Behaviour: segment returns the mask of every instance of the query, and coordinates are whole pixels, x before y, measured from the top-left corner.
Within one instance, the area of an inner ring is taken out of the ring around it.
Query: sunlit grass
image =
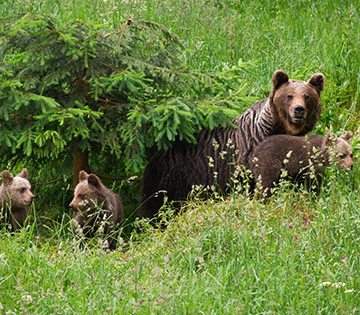
[[[0,239],[0,278],[2,289],[0,303],[4,313],[32,313],[43,314],[63,312],[68,314],[101,313],[141,313],[148,314],[217,313],[222,314],[271,312],[289,314],[300,312],[321,313],[349,313],[357,307],[359,296],[358,270],[360,266],[358,251],[360,227],[358,194],[350,188],[359,174],[357,168],[352,176],[344,172],[333,175],[331,185],[326,183],[320,197],[309,196],[304,192],[285,192],[275,195],[274,200],[266,205],[243,195],[223,200],[192,201],[175,220],[169,221],[166,232],[144,225],[140,234],[133,232],[130,240],[122,241],[119,248],[112,252],[103,249],[95,242],[80,242],[69,235],[67,225],[60,226],[51,241],[31,231],[31,227],[19,234],[11,236],[3,229]]]

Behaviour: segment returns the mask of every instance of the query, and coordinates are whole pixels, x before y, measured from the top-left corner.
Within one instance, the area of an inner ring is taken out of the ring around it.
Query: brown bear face
[[[27,169],[23,169],[22,172],[15,176],[15,177],[7,171],[5,170],[2,172],[3,184],[6,189],[7,197],[5,198],[9,199],[12,208],[24,208],[30,206],[33,200],[34,196],[31,191],[31,186],[28,180],[28,176]]]
[[[325,81],[324,76],[319,73],[313,75],[308,82],[293,80],[289,80],[288,75],[284,72],[278,69],[273,76],[273,89],[270,96],[272,102],[275,107],[286,134],[293,135],[301,135],[311,130],[313,128],[307,128],[307,124],[312,124],[316,122],[320,115],[321,110],[320,99],[320,94],[324,87]]]
[[[330,144],[330,146],[334,154],[330,154],[330,164],[336,164],[343,169],[347,171],[348,170],[352,169],[353,165],[353,151],[349,141],[348,141],[352,136],[352,132],[348,131],[343,135],[336,139],[334,143]],[[328,135],[327,140],[327,142],[331,141]]]
[[[103,218],[96,217],[101,214],[99,210],[106,197],[104,194],[104,187],[100,179],[96,175],[92,174],[88,174],[84,171],[80,171],[79,176],[79,182],[75,189],[74,194],[74,198],[68,206],[73,209],[73,219],[82,227],[86,226],[93,227],[96,221],[101,221]]]

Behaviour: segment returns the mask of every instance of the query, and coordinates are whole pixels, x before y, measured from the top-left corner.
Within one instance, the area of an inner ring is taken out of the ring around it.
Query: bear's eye
[[[22,193],[23,193],[27,190],[24,188],[22,188],[19,190],[21,194]]]
[[[287,99],[290,100],[294,99],[293,98],[293,96],[291,95],[287,95]]]
[[[341,154],[340,157],[341,159],[345,159],[346,155],[347,154]]]
[[[304,95],[305,102],[306,100],[307,102],[310,98],[309,95]]]
[[[79,194],[79,198],[81,199],[85,199],[85,195],[83,194]]]

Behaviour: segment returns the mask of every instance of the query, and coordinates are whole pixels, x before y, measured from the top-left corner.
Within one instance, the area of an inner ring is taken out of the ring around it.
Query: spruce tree
[[[178,37],[161,25],[147,21],[128,20],[117,29],[108,29],[102,25],[94,25],[88,22],[76,21],[64,24],[49,16],[32,13],[28,13],[0,20],[0,54],[2,62],[0,66],[0,153],[3,159],[31,160],[45,162],[59,161],[73,164],[74,185],[80,170],[90,171],[90,164],[96,164],[98,160],[108,164],[115,159],[118,168],[122,169],[122,173],[138,174],[147,162],[147,152],[149,148],[169,148],[177,138],[191,142],[195,141],[194,135],[203,128],[211,129],[220,124],[225,125],[253,101],[245,95],[243,73],[250,68],[245,62],[233,67],[226,67],[219,73],[200,73],[186,67],[182,55],[183,48]],[[89,164],[89,153],[92,158]]]

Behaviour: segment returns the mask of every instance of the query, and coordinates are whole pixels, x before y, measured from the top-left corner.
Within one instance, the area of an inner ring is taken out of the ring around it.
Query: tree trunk
[[[73,187],[75,188],[79,181],[79,173],[82,169],[88,173],[92,172],[91,171],[89,164],[88,157],[88,152],[84,152],[79,149],[80,148],[75,148],[74,152],[73,153]]]

